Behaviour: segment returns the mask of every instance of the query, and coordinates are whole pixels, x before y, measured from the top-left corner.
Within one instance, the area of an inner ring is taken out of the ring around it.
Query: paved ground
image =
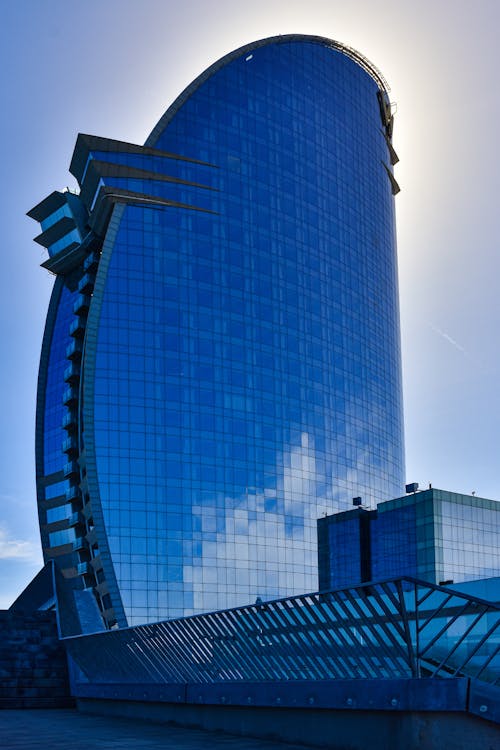
[[[305,750],[295,745],[250,739],[192,729],[187,729],[165,725],[157,725],[133,720],[82,714],[73,709],[0,710],[0,750],[30,750],[43,748],[47,750],[210,750]]]

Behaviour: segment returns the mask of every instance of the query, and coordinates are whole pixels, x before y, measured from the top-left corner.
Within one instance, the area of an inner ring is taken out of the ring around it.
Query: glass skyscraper
[[[294,35],[261,40],[227,55],[190,84],[160,120],[144,146],[79,134],[70,168],[80,187],[79,194],[54,192],[28,213],[43,226],[37,241],[49,250],[45,267],[56,276],[43,343],[39,378],[36,447],[39,514],[45,558],[54,558],[76,588],[93,589],[107,625],[135,624],[313,590],[317,580],[316,518],[348,507],[354,495],[370,504],[401,493],[404,476],[399,324],[393,194],[399,189],[393,175],[392,117],[386,84],[380,73],[358,52],[325,38]]]

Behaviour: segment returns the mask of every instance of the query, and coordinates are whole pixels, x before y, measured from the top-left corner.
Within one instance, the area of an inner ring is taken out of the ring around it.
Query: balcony
[[[66,491],[65,494],[66,501],[74,503],[81,502],[81,494],[79,486],[75,484],[70,486]]]
[[[76,412],[72,411],[68,411],[68,412],[64,414],[62,422],[62,428],[69,432],[73,432],[77,430],[78,424],[78,418]]]
[[[77,571],[78,575],[82,575],[91,574],[93,573],[93,569],[89,562],[83,562],[77,565]]]
[[[72,546],[73,551],[78,551],[87,550],[88,548],[88,544],[84,536],[81,537],[78,537],[73,541]]]
[[[70,325],[69,332],[72,337],[79,339],[83,338],[85,332],[86,322],[85,318],[79,316],[73,320]]]
[[[66,358],[72,360],[77,360],[81,359],[82,354],[83,350],[83,343],[81,340],[75,339],[67,346],[66,351]]]
[[[68,524],[70,527],[83,526],[84,526],[84,519],[81,513],[82,512],[76,511],[69,516],[68,520]]]
[[[77,461],[73,460],[66,463],[63,468],[63,473],[65,478],[75,477],[79,476],[79,466]]]
[[[78,400],[78,389],[72,386],[68,386],[63,393],[63,404],[66,406],[71,406],[76,404]]]
[[[82,294],[78,294],[75,300],[73,307],[73,312],[77,315],[83,314],[87,314],[91,303],[91,299],[90,295]]]
[[[62,445],[62,449],[65,454],[72,454],[76,455],[78,452],[78,442],[75,436],[71,436],[64,440]]]
[[[83,262],[83,268],[85,272],[95,272],[98,266],[100,258],[100,254],[96,252],[92,252]]]
[[[64,371],[64,380],[66,383],[75,384],[79,382],[80,376],[80,367],[78,362],[72,362]]]
[[[94,288],[95,280],[95,275],[91,273],[85,273],[81,279],[78,285],[78,291],[83,294],[91,294]]]

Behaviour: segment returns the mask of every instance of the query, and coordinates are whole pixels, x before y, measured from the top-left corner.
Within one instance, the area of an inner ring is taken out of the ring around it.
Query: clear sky
[[[401,160],[395,172],[402,189],[397,202],[406,435],[407,479],[427,485],[500,499],[499,449],[500,411],[499,287],[500,283],[500,163],[499,148],[500,4],[495,0],[306,0],[219,0],[87,0],[79,3],[66,0],[20,0],[2,3],[0,34],[1,132],[1,201],[3,246],[0,300],[0,607],[7,607],[41,565],[35,498],[34,423],[38,359],[52,279],[39,265],[44,258],[41,248],[31,241],[39,226],[23,214],[53,190],[76,185],[67,170],[78,131],[142,143],[172,100],[199,73],[218,58],[245,43],[276,34],[297,33],[318,34],[349,44],[367,56],[385,75],[397,106],[394,143]]]

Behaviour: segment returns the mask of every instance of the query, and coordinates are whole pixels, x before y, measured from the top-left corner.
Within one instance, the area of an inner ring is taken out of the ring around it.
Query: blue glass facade
[[[371,564],[372,580],[382,580],[392,575],[405,576],[421,576],[423,572],[418,565],[417,542],[417,510],[415,504],[411,502],[391,509],[390,503],[381,505],[377,514],[374,531],[371,535]],[[428,544],[430,552],[433,544]],[[395,575],[392,571],[399,571]]]
[[[366,561],[369,557],[369,534],[370,512],[361,509],[353,511],[341,512],[332,516],[327,516],[325,522],[318,521],[318,548],[319,590],[327,590],[352,585],[353,581],[362,582],[371,580],[371,575],[367,567]]]
[[[65,285],[53,326],[51,351],[66,352],[68,371],[61,381],[54,357],[42,359],[43,381],[39,393],[40,435],[48,429],[50,414],[62,411],[67,462],[53,481],[67,481],[77,515],[74,575],[83,587],[93,586],[109,623],[132,624],[231,606],[315,589],[317,572],[316,517],[346,507],[355,494],[372,503],[399,493],[404,477],[400,358],[390,108],[380,75],[360,57],[326,40],[304,37],[283,37],[253,44],[226,57],[195,81],[163,116],[144,147],[80,135],[70,168],[80,183],[81,210],[73,224],[58,204],[58,221],[42,225],[44,242],[56,249],[47,265]],[[45,201],[30,213],[39,220],[55,207]],[[47,518],[49,533],[63,531],[73,521],[59,520],[53,530]],[[64,299],[73,294],[70,321]],[[39,473],[39,486],[48,484],[45,469]],[[59,538],[45,546],[50,557]]]

